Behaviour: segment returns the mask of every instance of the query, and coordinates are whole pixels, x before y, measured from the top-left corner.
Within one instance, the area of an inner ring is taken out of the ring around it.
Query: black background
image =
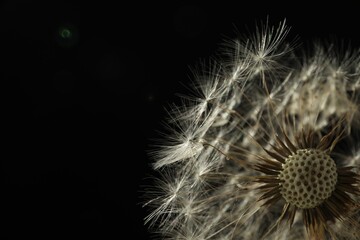
[[[167,3],[111,1],[11,1],[0,3],[0,27],[2,43],[0,47],[2,93],[3,99],[3,123],[2,189],[4,229],[2,239],[21,239],[33,237],[37,239],[148,239],[147,228],[142,222],[147,213],[141,205],[142,186],[151,183],[145,178],[152,174],[147,153],[151,140],[161,126],[167,104],[177,100],[175,94],[187,91],[183,86],[191,77],[190,67],[195,65],[199,60],[209,58],[223,42],[224,38],[234,38],[237,32],[242,33],[254,29],[255,23],[269,18],[271,23],[276,24],[285,18],[291,27],[290,38],[298,36],[301,42],[324,37],[351,40],[354,46],[359,46],[359,4],[342,2],[333,5],[329,2],[317,5],[301,2],[287,1],[287,5],[252,1],[246,3],[242,1],[189,4],[181,1],[166,1]]]

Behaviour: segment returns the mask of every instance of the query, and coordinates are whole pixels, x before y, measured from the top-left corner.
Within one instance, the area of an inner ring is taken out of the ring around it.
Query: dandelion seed
[[[182,96],[183,106],[171,106],[167,126],[170,131],[160,142],[153,154],[155,160],[154,167],[160,174],[160,178],[144,193],[147,201],[144,205],[151,210],[145,222],[164,238],[177,239],[319,239],[360,239],[360,114],[360,59],[359,50],[339,48],[334,44],[321,45],[317,42],[311,54],[299,55],[293,44],[285,42],[289,29],[283,20],[276,28],[267,23],[256,28],[255,34],[247,38],[231,41],[235,47],[224,49],[224,57],[210,63],[210,69],[205,67],[195,72],[194,96]]]

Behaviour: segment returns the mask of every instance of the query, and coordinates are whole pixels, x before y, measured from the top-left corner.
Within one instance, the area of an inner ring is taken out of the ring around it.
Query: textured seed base
[[[279,179],[283,180],[282,184],[281,193],[285,200],[289,203],[303,209],[313,208],[321,204],[326,199],[331,196],[336,184],[337,180],[336,164],[330,156],[323,152],[316,149],[301,149],[294,154],[288,157],[283,165],[283,169],[279,175]]]

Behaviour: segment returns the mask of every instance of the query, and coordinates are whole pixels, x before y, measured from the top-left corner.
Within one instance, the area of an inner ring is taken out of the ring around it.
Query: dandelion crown
[[[145,205],[150,211],[144,222],[162,238],[177,239],[339,239],[360,239],[360,170],[360,123],[359,119],[360,87],[360,55],[358,49],[349,48],[344,51],[333,44],[314,44],[311,53],[299,54],[295,49],[295,45],[285,41],[289,30],[284,21],[273,27],[267,23],[259,25],[252,35],[227,42],[222,49],[222,56],[194,71],[193,94],[183,97],[182,106],[174,105],[169,108],[169,116],[165,125],[168,130],[156,144],[151,154],[155,161],[153,167],[160,174],[151,187],[145,189]]]

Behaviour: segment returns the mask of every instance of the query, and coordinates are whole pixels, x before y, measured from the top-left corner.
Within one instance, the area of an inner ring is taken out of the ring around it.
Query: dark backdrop
[[[189,67],[193,66],[201,59],[208,59],[223,42],[224,38],[236,37],[236,33],[251,31],[256,21],[264,21],[268,15],[271,23],[277,23],[285,18],[291,27],[290,38],[298,35],[302,41],[331,36],[350,40],[359,46],[358,25],[358,5],[340,2],[336,6],[329,3],[319,6],[302,2],[289,2],[285,5],[255,1],[246,2],[241,1],[191,4],[180,1],[166,1],[162,4],[149,1],[142,3],[118,1],[35,1],[7,0],[0,4],[0,38],[1,78],[3,101],[3,126],[2,185],[3,212],[2,217],[5,221],[4,239],[21,239],[33,237],[37,239],[148,239],[147,228],[142,222],[147,213],[141,206],[142,185],[151,183],[145,178],[152,174],[147,153],[151,140],[161,128],[160,122],[164,115],[164,106],[176,100],[175,93],[186,91],[185,85],[192,76]]]

